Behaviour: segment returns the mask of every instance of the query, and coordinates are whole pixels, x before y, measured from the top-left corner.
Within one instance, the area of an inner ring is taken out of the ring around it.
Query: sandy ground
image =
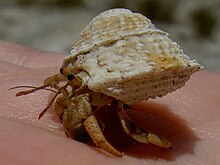
[[[80,7],[72,9],[44,8],[35,6],[29,7],[20,7],[12,5],[6,5],[8,6],[0,5],[0,39],[14,42],[32,47],[39,49],[57,52],[62,52],[66,54],[70,51],[71,44],[76,38],[80,32],[91,19],[98,14],[99,11],[89,8],[84,7]],[[212,39],[200,39],[195,36],[190,25],[186,22],[183,21],[182,23],[176,23],[171,25],[161,24],[156,24],[156,26],[163,30],[168,32],[171,34],[171,38],[177,42],[187,55],[188,55],[194,59],[196,59],[202,64],[209,70],[220,71],[220,31],[218,28],[215,34]]]

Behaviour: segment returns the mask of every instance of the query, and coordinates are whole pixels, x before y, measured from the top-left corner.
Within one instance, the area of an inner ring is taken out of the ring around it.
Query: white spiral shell
[[[91,21],[81,33],[78,39],[73,45],[71,54],[64,59],[63,67],[67,67],[70,65],[75,69],[84,70],[90,75],[90,79],[88,81],[88,86],[92,91],[101,92],[107,95],[111,96],[128,104],[132,104],[146,99],[164,96],[168,93],[174,91],[178,88],[182,87],[189,78],[192,73],[199,70],[202,66],[194,60],[190,60],[188,56],[186,56],[176,43],[169,38],[167,33],[156,28],[149,19],[140,14],[134,13],[126,9],[111,9],[100,14]]]

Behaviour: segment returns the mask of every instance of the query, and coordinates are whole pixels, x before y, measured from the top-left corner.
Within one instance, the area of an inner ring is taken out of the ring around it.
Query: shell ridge
[[[73,63],[75,61],[72,61],[73,59],[74,56],[75,58],[80,54],[86,53],[93,50],[96,46],[99,46],[107,44],[111,42],[114,42],[120,39],[122,39],[129,36],[139,36],[150,33],[155,33],[163,35],[168,36],[169,34],[163,31],[156,28],[154,29],[145,29],[142,31],[136,31],[136,33],[132,32],[124,33],[117,35],[119,36],[115,36],[111,38],[110,38],[104,42],[102,41],[94,42],[93,41],[91,46],[91,43],[88,43],[88,45],[82,45],[82,48],[78,50],[74,50],[74,46],[70,53],[70,56],[66,56],[63,63],[63,67],[68,66],[71,62]]]
[[[72,63],[75,59],[75,56],[79,55],[81,53],[90,51],[88,49],[92,50],[94,46],[103,44],[118,40],[126,36],[135,35],[139,35],[153,31],[153,32],[160,31],[164,34],[164,32],[158,29],[153,25],[149,19],[138,13],[132,13],[130,10],[126,9],[110,9],[100,14],[93,19],[85,28],[80,34],[77,40],[73,44],[72,49],[69,55],[70,56],[72,56],[70,58],[66,57],[62,66],[66,66],[70,63],[72,58]]]

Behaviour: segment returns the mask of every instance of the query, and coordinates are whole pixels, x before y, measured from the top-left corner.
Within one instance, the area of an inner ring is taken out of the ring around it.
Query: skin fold
[[[63,164],[67,165],[72,164],[106,164],[117,165],[125,164],[130,165],[141,164],[156,165],[177,164],[181,165],[188,164],[210,164],[215,165],[220,164],[220,150],[218,146],[220,145],[220,122],[219,118],[220,114],[220,74],[205,70],[193,74],[191,78],[184,87],[164,97],[139,103],[126,110],[127,114],[145,129],[165,137],[172,142],[172,148],[167,150],[158,148],[152,145],[145,145],[137,143],[133,144],[126,136],[120,134],[120,130],[115,129],[116,133],[122,137],[122,140],[111,140],[113,144],[119,144],[123,141],[125,144],[117,148],[126,154],[122,158],[118,158],[110,155],[101,150],[90,143],[85,144],[67,138],[64,133],[63,128],[58,119],[53,111],[53,105],[41,120],[37,119],[40,112],[46,107],[48,102],[53,95],[51,92],[41,90],[26,96],[19,97],[15,97],[15,93],[22,89],[12,90],[8,91],[9,88],[19,85],[29,85],[40,86],[45,78],[54,74],[58,73],[65,55],[56,53],[36,50],[3,41],[0,41],[0,109],[0,160],[1,164],[20,164],[24,165],[29,164]],[[112,115],[111,124],[106,126],[107,130],[117,126],[117,119],[111,114],[104,113],[104,118],[108,117]],[[109,133],[108,137],[114,136]]]

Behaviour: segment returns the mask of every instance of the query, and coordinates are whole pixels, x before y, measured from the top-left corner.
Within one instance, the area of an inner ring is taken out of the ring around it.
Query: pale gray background
[[[0,39],[3,40],[10,41],[35,48],[49,51],[60,52],[67,54],[70,50],[72,42],[76,39],[77,36],[89,21],[99,13],[107,9],[114,7],[118,7],[122,6],[130,9],[134,11],[139,12],[138,4],[142,1],[148,1],[146,0],[77,0],[68,0],[70,1],[67,5],[60,3],[60,0],[8,0],[0,3]],[[208,69],[211,70],[220,71],[220,32],[219,28],[220,16],[220,0],[163,0],[169,3],[175,3],[175,11],[173,8],[171,14],[172,12],[173,22],[161,22],[153,19],[153,23],[159,28],[170,33],[173,40],[177,42],[187,55],[196,59]],[[215,19],[218,24],[215,29],[212,37],[206,38],[202,38],[197,35],[192,23],[192,12],[201,7],[206,7],[215,17]]]

